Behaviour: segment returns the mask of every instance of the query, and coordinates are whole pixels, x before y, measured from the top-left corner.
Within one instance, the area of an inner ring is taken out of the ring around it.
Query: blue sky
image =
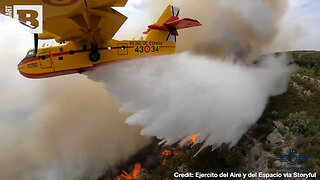
[[[289,17],[296,20],[298,22],[303,23],[303,24],[312,26],[312,28],[317,28],[317,30],[320,30],[319,27],[320,29],[320,1],[316,0],[302,0],[296,1],[298,0],[293,0],[291,3],[291,7],[287,15],[287,17]]]
[[[284,20],[285,22],[290,23],[294,23],[299,25],[304,28],[303,29],[304,33],[305,32],[299,41],[297,41],[295,46],[293,46],[298,48],[296,49],[309,49],[320,50],[320,10],[319,12],[320,6],[320,1],[318,0],[290,0],[290,8]],[[290,29],[286,30],[290,32]]]

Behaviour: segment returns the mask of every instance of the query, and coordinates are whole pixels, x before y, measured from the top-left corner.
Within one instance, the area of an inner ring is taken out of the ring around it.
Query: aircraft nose
[[[22,65],[23,59],[17,66],[18,70],[20,71],[21,68],[23,68]]]
[[[25,76],[23,72],[24,68],[22,64],[22,62],[20,62],[17,66],[17,68],[19,72],[21,75]]]

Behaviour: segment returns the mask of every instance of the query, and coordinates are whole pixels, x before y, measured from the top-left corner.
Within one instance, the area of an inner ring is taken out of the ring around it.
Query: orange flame
[[[190,139],[190,143],[194,144],[196,141],[198,137],[198,134],[194,134],[196,135],[192,135]]]
[[[164,150],[161,154],[161,155],[166,157],[171,155],[173,153],[169,150]]]
[[[115,180],[137,180],[140,172],[141,172],[142,168],[140,163],[136,163],[134,166],[134,168],[130,174],[123,170],[122,169],[122,173],[121,175],[116,177]]]

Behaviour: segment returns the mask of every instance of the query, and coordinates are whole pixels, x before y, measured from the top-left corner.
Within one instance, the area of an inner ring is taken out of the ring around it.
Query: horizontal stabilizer
[[[156,40],[163,41],[165,40],[169,42],[176,42],[178,34],[178,30],[188,28],[199,26],[201,26],[201,25],[197,20],[188,18],[179,19],[180,9],[171,5],[169,5],[165,10],[157,21],[153,24],[149,26],[148,27],[147,31],[144,32],[144,34],[148,34],[145,39],[145,40],[150,41],[150,40],[154,41]]]
[[[161,25],[154,24],[148,26],[148,30],[143,34],[148,34],[151,30],[155,30],[166,31],[170,32],[170,34],[177,36],[178,36],[178,34],[177,30],[182,29],[184,29],[194,27],[201,26],[201,23],[194,19],[188,18],[179,19],[179,18],[175,16],[171,16],[166,22]]]
[[[171,26],[176,28],[177,29],[182,29],[194,27],[201,26],[201,22],[200,24],[197,20],[188,18],[183,18],[185,19],[180,19],[170,22],[163,24],[166,26]]]

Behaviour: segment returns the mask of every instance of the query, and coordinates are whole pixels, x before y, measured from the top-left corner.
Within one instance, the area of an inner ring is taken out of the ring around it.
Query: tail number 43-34
[[[154,52],[159,52],[159,47],[157,46],[138,46],[135,48],[135,52],[140,53],[147,52],[145,53]]]

